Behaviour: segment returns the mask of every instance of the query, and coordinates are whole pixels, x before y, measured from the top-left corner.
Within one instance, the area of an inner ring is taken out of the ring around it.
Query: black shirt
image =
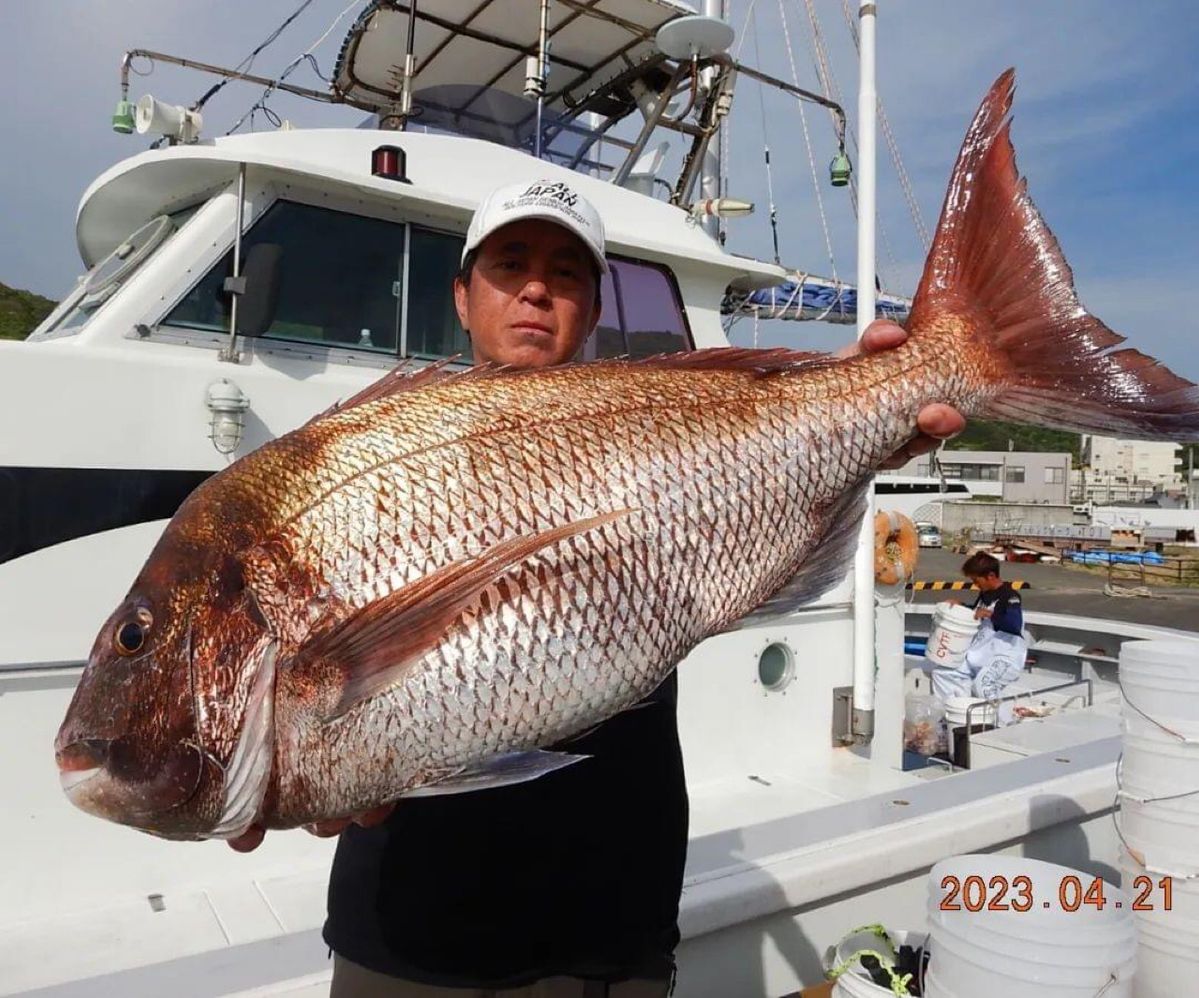
[[[401,801],[385,824],[367,830],[354,825],[341,834],[330,879],[325,941],[341,956],[377,972],[434,985],[483,988],[518,987],[547,976],[566,975],[615,981],[633,977],[666,975],[672,968],[687,838],[688,807],[677,727],[677,681],[673,674],[645,703],[556,748],[592,757],[521,785],[457,795]]]
[[[994,610],[990,621],[995,630],[1021,636],[1023,628],[1022,615],[1022,601],[1020,596],[1008,582],[1003,582],[999,587],[988,592],[981,592],[972,607],[990,607]]]

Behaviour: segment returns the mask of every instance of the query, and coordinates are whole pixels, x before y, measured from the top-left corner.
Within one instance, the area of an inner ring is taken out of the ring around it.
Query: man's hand
[[[948,404],[934,403],[922,408],[918,414],[917,423],[920,433],[911,439],[880,466],[884,469],[895,469],[901,467],[913,458],[936,449],[941,441],[957,435],[965,428],[966,420],[962,414]],[[868,326],[861,340],[836,352],[835,356],[847,358],[897,347],[906,341],[908,334],[902,327],[888,320],[876,320]]]
[[[348,818],[334,819],[303,826],[310,833],[322,838],[336,836],[352,824],[357,824],[362,827],[372,827],[385,821],[397,805],[391,803],[360,813]],[[257,848],[265,838],[265,828],[254,823],[241,836],[228,840],[228,845],[236,851],[249,852]]]
[[[989,619],[993,616],[993,609],[981,606],[975,609],[974,617],[978,620]]]

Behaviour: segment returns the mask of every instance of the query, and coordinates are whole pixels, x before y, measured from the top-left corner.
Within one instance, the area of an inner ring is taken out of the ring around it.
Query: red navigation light
[[[388,145],[383,145],[374,149],[371,156],[371,172],[375,176],[406,183],[410,182],[406,175],[406,154],[400,147]]]

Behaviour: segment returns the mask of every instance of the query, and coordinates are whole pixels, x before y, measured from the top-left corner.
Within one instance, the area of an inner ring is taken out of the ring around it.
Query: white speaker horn
[[[179,106],[168,105],[147,94],[139,99],[135,107],[135,127],[139,134],[154,133],[185,142],[194,141],[198,136],[202,123],[202,119],[199,113]]]

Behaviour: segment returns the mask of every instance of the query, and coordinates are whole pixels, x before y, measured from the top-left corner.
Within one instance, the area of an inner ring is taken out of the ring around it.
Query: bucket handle
[[[1121,675],[1117,671],[1117,683],[1125,703],[1138,714],[1164,732],[1178,739],[1181,743],[1189,745],[1199,744],[1199,739],[1186,736],[1168,727],[1138,707],[1129,697],[1124,687]]]
[[[1138,850],[1134,850],[1125,837],[1119,819],[1121,801],[1126,799],[1139,803],[1149,803],[1179,799],[1195,795],[1199,790],[1153,798],[1141,798],[1126,792],[1122,786],[1122,768],[1124,755],[1122,751],[1116,762],[1116,776],[1117,790],[1112,812],[1113,825],[1119,839],[1128,855],[1143,869],[1148,873],[1165,876],[1181,881],[1190,881],[1199,878],[1199,872],[1179,873],[1150,863],[1147,857]]]
[[[914,975],[910,973],[900,976],[895,973],[894,963],[897,953],[897,947],[887,930],[881,924],[870,924],[852,929],[826,951],[826,978],[831,981],[835,981],[849,970],[863,956],[868,955],[874,957],[888,974],[892,993],[898,998],[907,998],[910,994],[908,986]],[[831,966],[835,962],[837,949],[848,939],[862,932],[869,932],[885,942],[890,954],[885,955],[874,949],[866,948],[857,950],[838,964]]]

